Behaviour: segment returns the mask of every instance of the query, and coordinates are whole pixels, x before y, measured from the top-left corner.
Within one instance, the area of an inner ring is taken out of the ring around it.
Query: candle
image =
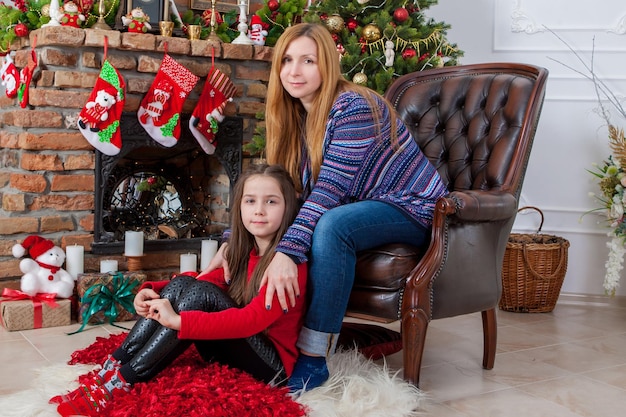
[[[169,0],[165,0],[164,9],[164,16],[163,20],[165,21],[169,21],[170,20],[169,5]]]
[[[218,248],[218,242],[215,240],[209,239],[211,240],[203,240],[201,248],[201,263],[200,270],[203,271],[206,269],[216,253]]]
[[[71,246],[66,246],[66,269],[69,274],[76,280],[78,275],[84,273],[84,246],[75,245]]]
[[[100,273],[118,272],[118,261],[116,260],[102,260],[100,263]]]
[[[180,259],[180,273],[189,272],[197,272],[197,254],[188,253],[186,254],[181,254]]]
[[[129,231],[125,231],[125,256],[143,256],[143,241],[144,237],[143,232]]]

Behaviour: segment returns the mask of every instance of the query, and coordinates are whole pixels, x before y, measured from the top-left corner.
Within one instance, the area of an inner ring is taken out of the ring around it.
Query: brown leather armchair
[[[382,246],[359,254],[355,280],[347,315],[387,322],[401,320],[401,329],[405,379],[418,385],[427,327],[431,320],[482,311],[484,338],[483,367],[492,370],[495,359],[497,333],[496,310],[501,294],[501,270],[506,244],[516,216],[519,198],[544,97],[548,71],[541,67],[510,63],[490,63],[440,68],[404,75],[394,82],[385,95],[405,122],[423,151],[434,165],[447,185],[450,193],[436,203],[430,242],[428,248],[417,248],[399,244]]]

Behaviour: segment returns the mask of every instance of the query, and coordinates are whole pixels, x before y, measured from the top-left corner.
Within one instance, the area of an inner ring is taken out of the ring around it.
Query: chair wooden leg
[[[419,386],[419,378],[428,322],[429,322],[427,314],[423,310],[417,309],[404,312],[402,319],[402,335],[403,351],[404,379],[416,386]]]
[[[495,361],[497,341],[497,321],[495,308],[494,308],[481,312],[482,317],[484,342],[483,363],[483,369],[493,369]]]

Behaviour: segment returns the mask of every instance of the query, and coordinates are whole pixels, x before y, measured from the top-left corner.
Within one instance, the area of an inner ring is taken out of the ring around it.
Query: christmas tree
[[[324,24],[332,34],[341,55],[341,65],[344,76],[348,79],[383,93],[395,78],[404,74],[436,67],[457,65],[457,59],[464,54],[456,45],[448,42],[445,32],[451,27],[443,22],[438,22],[424,14],[424,10],[437,3],[437,0],[335,0],[313,1],[306,12],[306,0],[266,0],[264,6],[257,13],[266,25],[269,33],[265,45],[273,46],[286,27],[300,21]]]
[[[383,93],[395,78],[404,74],[436,67],[457,65],[457,59],[464,54],[455,44],[449,43],[446,37],[446,31],[450,26],[442,22],[438,22],[424,14],[425,10],[437,3],[437,0],[326,0],[313,3],[302,19],[307,22],[315,22],[324,24],[332,34],[341,55],[341,65],[344,76],[348,79]]]

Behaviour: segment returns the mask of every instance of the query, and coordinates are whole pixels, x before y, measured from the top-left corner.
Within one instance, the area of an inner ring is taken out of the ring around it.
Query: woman
[[[418,147],[406,127],[383,98],[371,90],[344,80],[340,70],[339,55],[332,37],[324,26],[313,24],[300,24],[288,28],[279,39],[274,49],[266,106],[267,158],[269,163],[283,165],[291,175],[303,202],[297,217],[280,242],[263,278],[262,284],[267,283],[266,304],[270,308],[275,292],[283,309],[294,306],[301,290],[297,282],[297,265],[309,262],[308,290],[310,303],[298,341],[300,355],[288,384],[292,391],[307,390],[320,385],[329,377],[325,358],[334,352],[353,283],[357,252],[388,243],[404,243],[420,246],[427,242],[436,200],[448,192],[434,168]],[[221,263],[219,257],[209,267]]]
[[[141,316],[122,344],[106,361],[92,380],[67,394],[54,397],[49,402],[58,404],[57,410],[63,417],[78,415],[97,416],[118,393],[129,390],[133,383],[152,379],[193,343],[206,361],[217,361],[243,370],[265,382],[285,383],[293,368],[298,353],[295,345],[304,312],[304,299],[286,314],[277,306],[273,309],[265,309],[264,287],[259,290],[262,275],[271,259],[279,239],[294,219],[298,207],[296,193],[289,174],[280,166],[254,166],[238,179],[233,198],[232,239],[226,257],[232,279],[230,286],[225,285],[223,270],[218,269],[195,278],[183,275],[170,281],[150,283],[139,291],[134,300],[136,311]],[[306,285],[306,264],[301,264],[297,273],[300,285]]]

